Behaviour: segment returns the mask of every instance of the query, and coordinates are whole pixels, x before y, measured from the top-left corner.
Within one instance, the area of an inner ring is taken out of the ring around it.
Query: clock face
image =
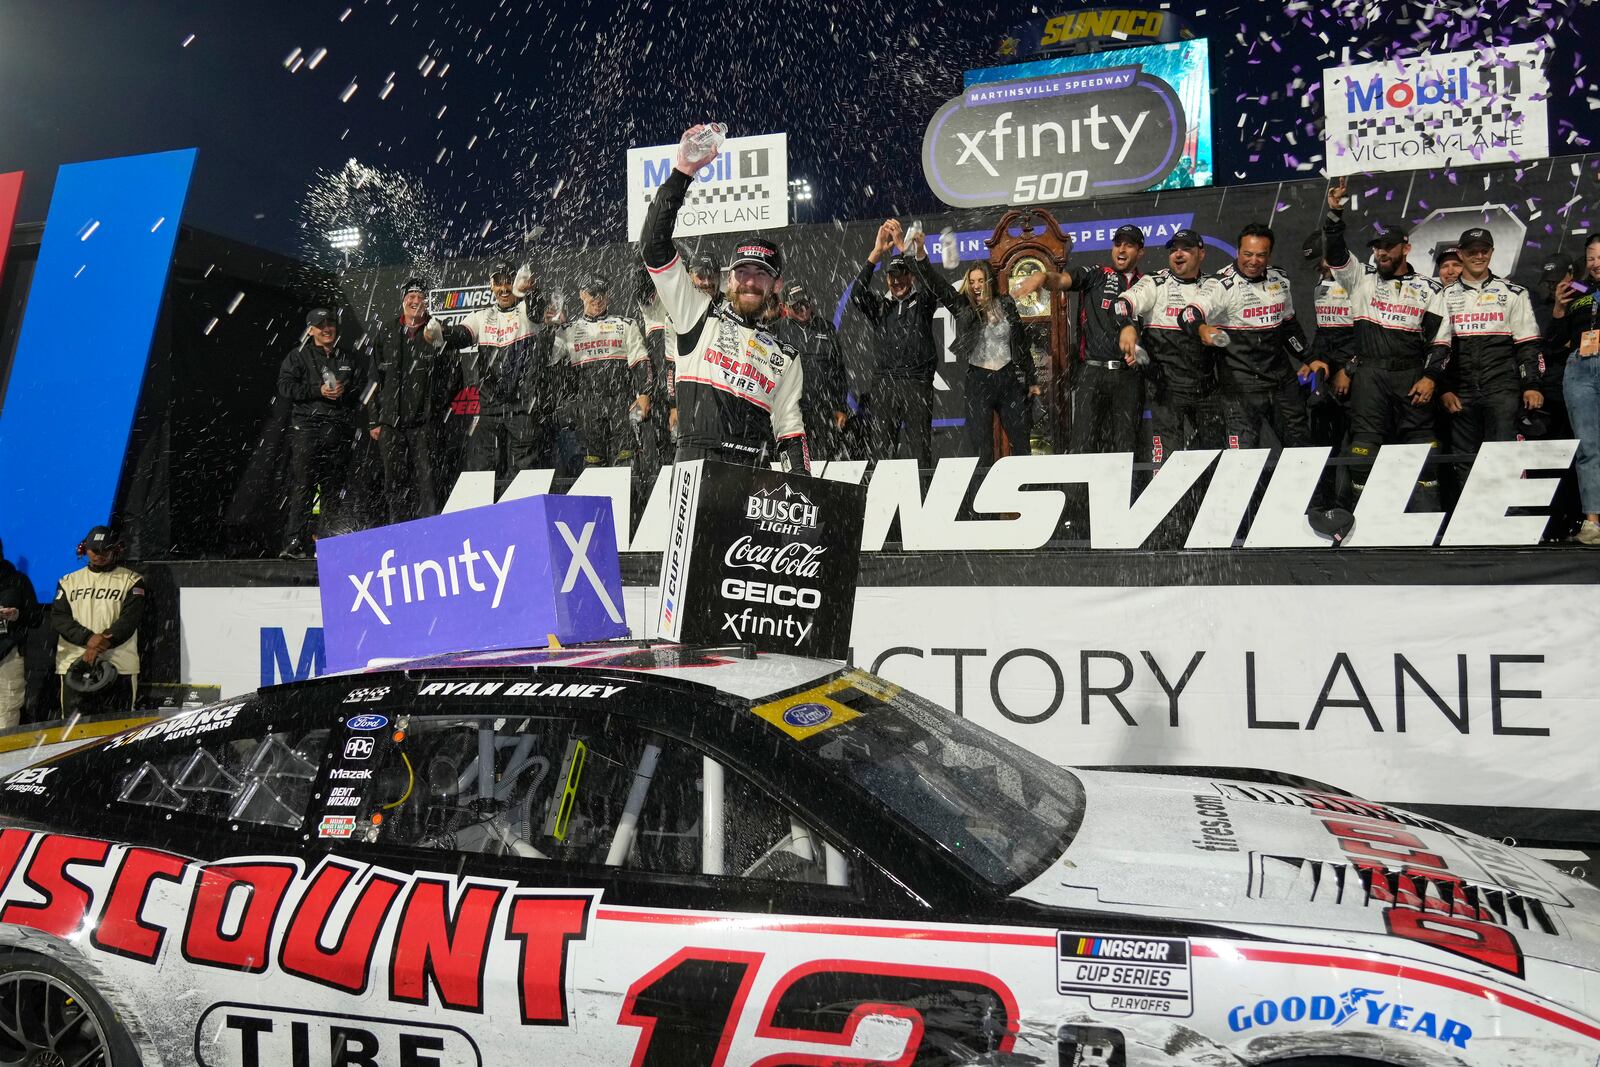
[[[1019,314],[1025,318],[1049,316],[1050,312],[1051,294],[1042,288],[1016,301]],[[1046,265],[1039,257],[1029,255],[1018,259],[1011,267],[1008,283],[1008,290],[1014,293],[1020,283],[1031,275],[1047,269]]]

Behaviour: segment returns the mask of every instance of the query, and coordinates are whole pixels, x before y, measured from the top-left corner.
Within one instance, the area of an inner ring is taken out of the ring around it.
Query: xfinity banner
[[[681,238],[710,234],[780,228],[789,225],[786,133],[727,138],[717,159],[697,173],[678,216],[674,236]],[[645,216],[657,190],[671,172],[678,145],[674,144],[628,150],[627,157],[628,207],[628,241],[639,241]]]
[[[1438,168],[1485,163],[1524,162],[1549,156],[1547,111],[1546,46],[1525,44],[1332,68],[1323,73],[1327,170],[1331,177],[1366,172]]]
[[[1150,190],[1210,185],[1212,173],[1207,41],[1198,40],[1120,50],[1109,55],[1077,56],[967,72],[965,92],[940,108],[928,123],[923,144],[923,169],[931,189],[946,204],[963,207],[1052,202]]]
[[[420,657],[441,652],[506,648],[607,639],[627,635],[610,500],[578,496],[540,496],[319,540],[317,559],[327,665],[333,671],[358,668],[377,660]]]
[[[709,644],[750,643],[760,650],[841,659],[848,653],[865,495],[861,487],[774,471],[699,460],[674,467],[671,525],[661,571],[657,635],[671,640]]]

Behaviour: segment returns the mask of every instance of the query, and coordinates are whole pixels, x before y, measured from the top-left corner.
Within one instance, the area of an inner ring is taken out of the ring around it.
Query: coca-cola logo
[[[772,574],[790,577],[815,578],[821,571],[821,558],[826,551],[825,547],[800,544],[788,544],[780,546],[756,545],[750,536],[745,535],[738,538],[725,552],[724,565],[730,568],[746,568],[766,571]]]

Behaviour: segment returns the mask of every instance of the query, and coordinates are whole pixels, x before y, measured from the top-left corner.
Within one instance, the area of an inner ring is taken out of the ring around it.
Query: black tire
[[[81,1063],[83,1067],[140,1067],[140,1058],[125,1028],[121,1025],[114,1010],[90,984],[67,967],[46,956],[20,951],[0,952],[0,1065],[58,1061],[42,1058],[53,1052],[63,1064]]]
[[[1394,1067],[1385,1061],[1378,1061],[1361,1058],[1335,1057],[1318,1057],[1295,1058],[1286,1060],[1273,1060],[1261,1067]]]

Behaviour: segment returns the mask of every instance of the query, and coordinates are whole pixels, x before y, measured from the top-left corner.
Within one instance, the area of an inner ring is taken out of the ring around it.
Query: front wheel
[[[0,954],[0,1067],[62,1064],[83,1067],[137,1067],[140,1060],[129,1036],[106,1001],[85,981],[54,960],[33,953],[9,952]]]

